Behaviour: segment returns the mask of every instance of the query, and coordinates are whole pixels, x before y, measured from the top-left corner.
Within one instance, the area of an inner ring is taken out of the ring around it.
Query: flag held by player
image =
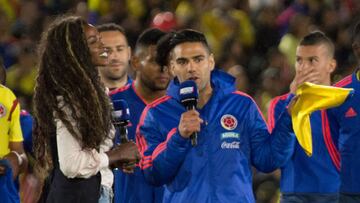
[[[340,88],[321,85],[317,85],[307,82],[299,86],[295,93],[297,98],[291,109],[291,113],[293,128],[297,139],[300,145],[304,150],[308,156],[311,156],[313,151],[312,144],[312,137],[310,121],[310,114],[315,111],[325,109],[332,108],[341,105],[346,99],[350,95],[352,95],[354,90],[350,88]]]

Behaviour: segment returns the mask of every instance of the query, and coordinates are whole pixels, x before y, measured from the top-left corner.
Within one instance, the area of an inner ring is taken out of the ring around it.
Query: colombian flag
[[[317,85],[307,82],[299,86],[295,94],[297,98],[291,109],[291,113],[293,128],[297,139],[300,145],[304,150],[308,156],[312,156],[312,137],[310,121],[310,114],[315,111],[335,107],[341,105],[345,101],[348,96],[352,94],[354,90],[350,88],[340,88],[328,86],[321,85]]]

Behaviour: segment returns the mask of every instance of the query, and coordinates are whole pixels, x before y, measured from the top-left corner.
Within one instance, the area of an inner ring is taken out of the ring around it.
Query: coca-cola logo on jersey
[[[240,147],[240,142],[236,141],[230,142],[223,141],[225,142],[222,142],[221,147],[223,149],[239,149]]]

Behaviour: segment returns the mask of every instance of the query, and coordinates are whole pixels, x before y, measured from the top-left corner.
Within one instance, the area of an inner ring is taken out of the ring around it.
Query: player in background
[[[28,161],[23,146],[23,138],[20,123],[20,106],[16,97],[11,90],[4,86],[3,85],[6,79],[6,73],[1,60],[0,61],[0,82],[1,80],[0,89],[0,175],[1,179],[0,184],[1,184],[0,191],[0,202],[20,202],[18,188],[16,188],[14,180],[18,177],[18,175],[26,170]]]
[[[108,23],[97,26],[100,36],[108,55],[109,62],[106,66],[102,66],[98,67],[101,79],[107,88],[114,90],[122,87],[132,82],[132,80],[129,76],[129,63],[131,55],[131,49],[128,43],[126,36],[125,30],[120,26],[114,23]]]
[[[141,114],[146,105],[163,96],[166,94],[166,89],[170,80],[170,74],[167,67],[160,67],[155,60],[156,54],[156,45],[160,38],[166,34],[155,27],[144,31],[139,37],[136,43],[134,54],[132,57],[131,62],[132,67],[136,75],[136,80],[122,88],[110,92],[111,99],[114,100],[123,99],[127,101],[130,111],[130,125],[128,128],[128,138],[135,141],[135,136],[136,128],[139,122]],[[125,174],[119,171],[120,175],[115,176],[115,187],[120,189],[115,192],[115,202],[120,203],[131,202],[142,203],[162,202],[163,192],[163,187],[154,187],[146,182],[138,166],[135,170],[134,174]]]
[[[309,202],[328,203],[333,203],[338,202],[338,194],[340,182],[339,172],[340,168],[340,163],[339,154],[337,146],[337,136],[329,131],[329,122],[325,111],[316,111],[310,115],[313,149],[313,154],[309,158],[296,140],[295,149],[291,158],[281,169],[280,191],[281,191],[280,203],[305,203]],[[291,86],[291,93],[295,93],[297,87],[305,82],[310,82],[320,85],[331,86],[331,73],[336,69],[336,61],[334,57],[335,48],[333,42],[322,32],[317,31],[307,34],[300,42],[296,51],[296,61],[295,65],[296,75]],[[277,119],[288,104],[290,94],[280,96],[276,97],[270,102],[268,116],[270,131],[274,126]]]
[[[360,110],[360,72],[358,67],[353,73],[335,84],[336,87],[353,88],[354,92],[353,96],[348,98],[343,104],[338,107],[327,110],[331,132],[339,133],[338,145],[341,160],[340,179],[341,181],[339,202],[353,203],[360,202],[360,148],[360,118],[359,114]],[[359,21],[355,28],[353,34],[352,46],[355,57],[356,56],[358,63],[360,60],[360,23]]]

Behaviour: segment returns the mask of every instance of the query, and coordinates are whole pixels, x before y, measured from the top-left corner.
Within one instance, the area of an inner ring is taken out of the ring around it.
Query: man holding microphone
[[[265,122],[255,103],[250,96],[235,90],[234,78],[227,74],[214,69],[215,62],[203,33],[193,30],[186,29],[176,32],[170,33],[159,42],[157,49],[157,60],[160,65],[168,65],[175,78],[169,86],[167,96],[161,98],[148,105],[143,112],[137,132],[138,145],[142,158],[140,165],[147,181],[156,185],[166,184],[164,195],[164,202],[235,202],[255,202],[252,189],[252,180],[251,165],[264,172],[270,172],[286,163],[292,154],[295,138],[289,133],[291,120],[285,109],[271,136]],[[183,105],[190,100],[194,100],[195,109],[191,110]],[[199,99],[195,98],[199,89]]]

